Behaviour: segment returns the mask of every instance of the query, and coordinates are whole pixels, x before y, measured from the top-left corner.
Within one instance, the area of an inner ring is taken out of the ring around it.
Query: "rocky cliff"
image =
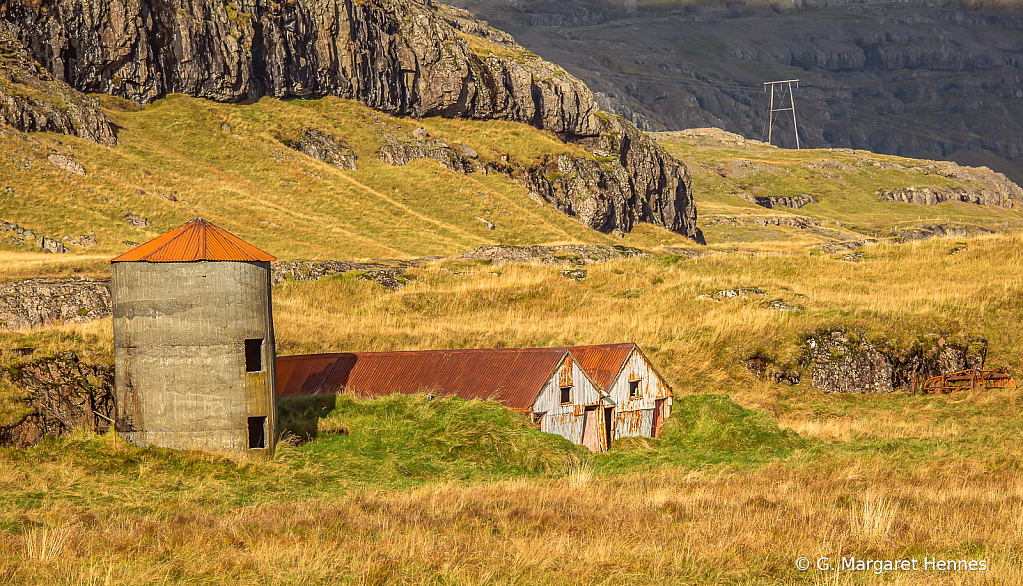
[[[109,123],[96,100],[83,95],[52,76],[28,55],[21,43],[12,36],[11,30],[0,20],[0,122],[23,131],[49,131],[80,136],[103,144],[114,145],[115,138]]]
[[[558,205],[564,210],[596,210],[575,215],[592,227],[606,231],[631,229],[632,221],[648,221],[699,240],[686,169],[626,121],[601,114],[590,91],[581,81],[516,45],[511,38],[467,14],[424,0],[290,0],[282,3],[269,0],[144,0],[124,3],[95,0],[14,0],[0,7],[0,18],[53,79],[83,92],[102,92],[146,103],[173,92],[227,102],[270,96],[278,98],[315,98],[330,95],[359,100],[382,111],[408,116],[440,116],[519,121],[557,133],[565,141],[585,141],[605,152],[609,169],[584,188],[539,194],[553,202],[568,197],[572,205]]]
[[[605,108],[621,113],[647,131],[715,126],[758,139],[765,135],[768,98],[760,83],[771,80],[800,79],[795,98],[803,147],[850,147],[919,158],[948,158],[970,166],[986,165],[1002,172],[1018,183],[1023,182],[1023,109],[1019,81],[1023,68],[1023,16],[1018,3],[866,0],[808,0],[780,2],[698,0],[683,2],[596,0],[510,0],[502,2],[451,0],[513,34],[525,47],[559,63],[590,85]],[[775,144],[794,146],[791,117],[782,116],[774,132]]]

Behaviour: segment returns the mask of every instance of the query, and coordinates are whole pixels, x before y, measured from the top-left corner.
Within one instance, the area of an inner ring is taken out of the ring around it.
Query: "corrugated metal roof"
[[[606,391],[612,385],[624,366],[633,349],[637,347],[635,343],[620,343],[616,344],[578,346],[567,347],[579,362],[581,367],[591,377],[601,390]]]
[[[431,392],[438,395],[453,395],[468,399],[495,399],[512,409],[526,410],[532,407],[538,395],[570,352],[564,348],[541,348],[537,349],[475,349],[393,352],[325,354],[277,358],[277,387],[279,397],[318,393],[336,393],[343,390],[362,395],[376,396],[397,393]]]
[[[279,396],[286,395],[313,394],[324,388],[327,378],[333,370],[339,355],[335,354],[324,354],[304,356],[280,357],[276,358],[276,382]],[[284,393],[284,389],[289,389],[288,393]]]
[[[176,228],[111,260],[111,262],[181,262],[204,261],[274,261],[276,258],[224,230],[201,218],[196,218]]]

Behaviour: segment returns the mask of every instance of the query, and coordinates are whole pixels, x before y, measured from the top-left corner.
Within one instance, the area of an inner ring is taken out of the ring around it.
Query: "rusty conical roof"
[[[276,258],[224,230],[201,218],[196,218],[113,259],[109,262],[181,262],[204,261],[275,261]]]

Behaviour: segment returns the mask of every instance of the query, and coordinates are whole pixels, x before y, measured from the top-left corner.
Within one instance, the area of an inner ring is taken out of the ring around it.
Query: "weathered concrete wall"
[[[164,263],[126,262],[112,264],[112,295],[115,353],[116,430],[136,445],[240,453],[254,459],[269,459],[273,454],[276,432],[275,352],[270,287],[270,263],[261,262],[210,262]],[[267,416],[265,448],[249,450],[248,417]],[[262,339],[262,372],[246,372],[245,339]]]
[[[603,451],[607,449],[603,420],[600,416],[598,425],[590,428],[593,437],[584,437],[584,429],[587,417],[585,407],[600,405],[600,395],[596,387],[581,369],[578,363],[572,356],[567,356],[557,372],[547,383],[535,402],[533,408],[533,414],[544,413],[541,423],[541,431],[560,435],[575,443],[585,445],[594,451]],[[560,388],[569,385],[573,386],[571,404],[561,404]],[[590,413],[591,418],[602,412],[599,406],[596,411]]]
[[[612,439],[637,436],[654,437],[656,433],[654,412],[660,406],[660,418],[667,418],[671,413],[672,394],[670,389],[657,373],[653,367],[640,352],[634,349],[627,360],[625,366],[607,391],[616,405],[614,413],[614,430]],[[630,398],[630,383],[633,379],[640,381],[641,397]]]

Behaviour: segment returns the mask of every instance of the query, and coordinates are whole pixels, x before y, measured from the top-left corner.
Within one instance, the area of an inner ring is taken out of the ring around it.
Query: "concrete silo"
[[[125,439],[139,446],[154,446],[240,454],[257,461],[271,458],[276,438],[275,346],[272,319],[270,264],[275,258],[201,218],[197,218],[110,261],[115,353],[115,428]]]

